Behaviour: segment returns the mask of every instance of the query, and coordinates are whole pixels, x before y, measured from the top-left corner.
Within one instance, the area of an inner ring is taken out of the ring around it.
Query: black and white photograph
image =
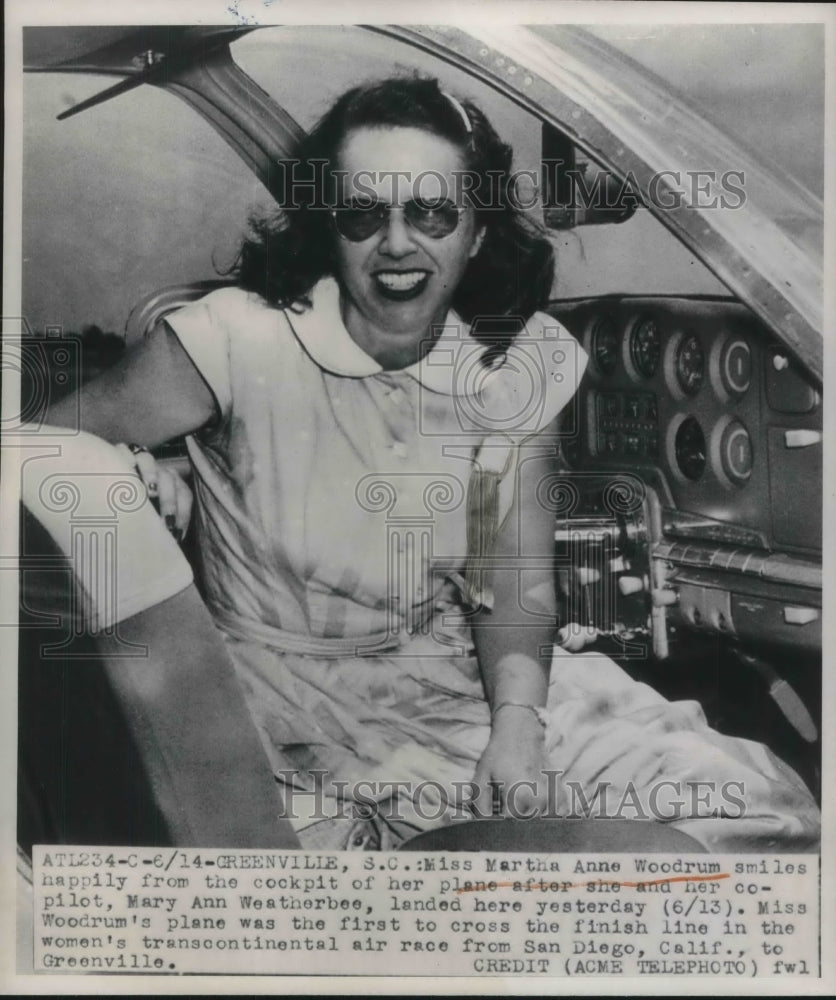
[[[2,926],[7,931],[6,982],[18,993],[189,990],[208,993],[335,989],[354,992],[656,992],[705,992],[824,992],[834,973],[828,850],[828,630],[823,568],[829,517],[825,462],[825,291],[826,63],[835,23],[828,5],[620,4],[343,5],[202,2],[7,6],[1,572],[6,749]]]

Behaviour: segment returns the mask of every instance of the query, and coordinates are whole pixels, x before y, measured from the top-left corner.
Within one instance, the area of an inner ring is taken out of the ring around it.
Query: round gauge
[[[720,376],[723,387],[730,395],[740,397],[744,395],[751,384],[752,372],[752,359],[751,350],[745,340],[738,338],[728,339],[723,347],[720,359]]]
[[[677,431],[674,442],[674,451],[677,465],[683,476],[693,481],[699,480],[704,472],[706,461],[706,443],[703,431],[695,417],[687,417],[682,422]]]
[[[675,367],[677,380],[683,392],[687,395],[695,395],[702,386],[705,375],[705,355],[699,339],[694,335],[686,335],[679,345],[676,354]]]
[[[592,337],[592,352],[595,363],[599,371],[606,376],[614,373],[617,367],[620,344],[617,330],[612,320],[608,317],[603,317],[596,323]]]
[[[731,482],[739,486],[745,484],[751,476],[754,462],[751,437],[742,422],[736,419],[730,421],[724,430],[720,439],[720,458],[723,471]]]
[[[642,377],[651,378],[657,371],[661,355],[661,339],[657,324],[653,319],[646,318],[639,321],[631,332],[630,343],[630,358],[636,370]]]

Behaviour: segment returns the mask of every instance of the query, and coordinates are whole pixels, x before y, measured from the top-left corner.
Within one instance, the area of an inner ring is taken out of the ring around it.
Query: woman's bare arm
[[[555,427],[550,427],[528,443],[522,452],[515,502],[500,531],[494,553],[514,565],[510,568],[492,571],[493,609],[479,614],[472,630],[484,685],[493,714],[491,739],[476,771],[476,782],[480,787],[479,810],[490,813],[491,784],[504,786],[500,798],[508,812],[507,792],[514,782],[535,781],[541,786],[536,790],[523,788],[510,808],[525,809],[542,802],[544,755],[544,729],[532,708],[543,708],[546,704],[550,666],[555,635],[554,546],[554,513],[539,501],[545,491],[537,490],[542,480],[555,474]],[[533,611],[545,616],[538,619]]]
[[[129,442],[154,447],[172,438],[196,431],[216,416],[217,407],[213,394],[175,335],[162,321],[147,338],[133,348],[113,367],[80,389],[77,393],[50,406],[46,422],[55,426],[74,426],[112,442]]]
[[[475,623],[474,634],[487,696],[493,707],[509,699],[544,706],[552,646],[554,639],[556,606],[554,588],[554,514],[537,501],[537,485],[542,478],[554,474],[554,459],[546,455],[526,458],[524,451],[516,500],[499,533],[494,550],[496,556],[514,564],[513,568],[495,569],[490,577],[494,598],[493,610],[480,612]],[[546,617],[538,622],[533,613],[535,609]]]

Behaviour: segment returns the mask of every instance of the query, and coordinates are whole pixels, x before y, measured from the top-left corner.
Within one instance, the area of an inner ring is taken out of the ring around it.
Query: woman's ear
[[[474,240],[469,255],[472,260],[480,251],[486,232],[486,227],[482,226],[475,235]]]

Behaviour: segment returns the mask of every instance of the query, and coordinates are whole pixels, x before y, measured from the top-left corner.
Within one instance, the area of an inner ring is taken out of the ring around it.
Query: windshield
[[[751,151],[764,163],[773,165],[798,181],[817,197],[824,197],[824,34],[819,24],[672,24],[664,25],[610,24],[588,26],[587,31],[618,49],[664,81],[704,117]]]

